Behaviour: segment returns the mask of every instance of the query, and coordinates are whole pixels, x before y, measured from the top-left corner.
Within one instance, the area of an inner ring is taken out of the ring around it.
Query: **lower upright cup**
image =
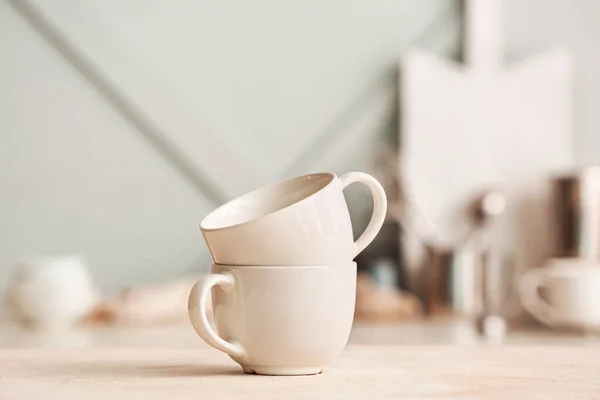
[[[356,262],[343,265],[300,266],[231,266],[214,264],[210,274],[203,277],[192,287],[188,303],[189,316],[193,326],[200,337],[215,348],[226,353],[243,368],[244,372],[268,375],[308,375],[320,373],[345,347],[349,337],[353,321],[356,292]],[[210,324],[206,314],[206,301],[211,292],[216,330]]]

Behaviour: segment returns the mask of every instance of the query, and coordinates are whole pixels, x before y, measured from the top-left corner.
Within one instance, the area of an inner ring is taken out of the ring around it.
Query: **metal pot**
[[[424,300],[426,312],[430,315],[448,315],[470,317],[479,316],[483,310],[483,271],[482,254],[474,249],[468,247],[462,248],[445,249],[428,247],[427,270],[425,284],[425,296]]]
[[[593,166],[569,175],[558,176],[552,179],[552,184],[554,204],[553,211],[553,222],[556,228],[555,247],[553,252],[555,257],[574,257],[600,259],[600,166]]]

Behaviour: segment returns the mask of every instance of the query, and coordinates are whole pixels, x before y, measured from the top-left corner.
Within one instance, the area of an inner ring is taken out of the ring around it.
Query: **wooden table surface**
[[[0,349],[0,400],[39,399],[115,400],[122,399],[284,399],[288,398],[367,399],[422,399],[440,398],[463,399],[600,399],[600,345],[545,346],[541,345],[467,346],[447,345],[409,346],[393,345],[357,345],[351,344],[340,357],[320,375],[297,377],[270,377],[243,374],[239,366],[222,354],[206,346],[183,348],[100,348]]]

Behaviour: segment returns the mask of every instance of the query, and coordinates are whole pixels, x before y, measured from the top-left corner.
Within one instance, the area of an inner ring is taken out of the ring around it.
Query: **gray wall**
[[[86,254],[102,287],[112,290],[141,281],[153,281],[207,268],[208,259],[197,226],[201,218],[219,202],[279,177],[320,169],[342,172],[351,169],[369,169],[382,138],[395,134],[396,65],[403,51],[413,45],[450,55],[459,53],[460,3],[447,0],[390,0],[347,2],[333,0],[282,2],[274,0],[240,1],[145,0],[81,2],[74,0],[0,0],[0,284],[6,279],[11,263],[26,254],[76,252]],[[600,79],[595,72],[600,68],[600,4],[594,0],[512,0],[507,9],[507,54],[509,61],[555,44],[564,44],[573,51],[577,63],[576,146],[578,163],[600,162],[600,113]],[[352,207],[360,207],[365,196],[356,189]]]

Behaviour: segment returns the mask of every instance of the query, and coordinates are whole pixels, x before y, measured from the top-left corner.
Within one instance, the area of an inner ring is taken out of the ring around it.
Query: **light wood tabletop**
[[[544,346],[522,345],[500,346],[469,346],[431,345],[427,346],[371,345],[349,345],[343,354],[320,375],[293,377],[272,377],[242,374],[241,368],[223,354],[203,345],[188,348],[147,348],[9,349],[0,350],[0,398],[10,400],[52,398],[85,400],[154,399],[288,399],[316,398],[339,399],[424,399],[439,398],[462,399],[542,399],[600,399],[600,347],[593,345]]]

